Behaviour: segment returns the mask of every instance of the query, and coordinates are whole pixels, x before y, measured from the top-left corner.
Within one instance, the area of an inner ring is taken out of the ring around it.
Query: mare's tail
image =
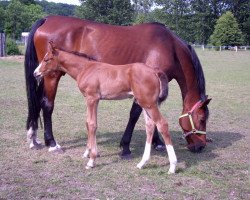
[[[160,104],[164,101],[165,101],[168,95],[168,79],[167,75],[163,72],[159,70],[158,69],[156,73],[158,78],[159,78],[160,86],[160,92],[158,100],[159,105]]]
[[[25,54],[25,62],[24,60],[25,74],[26,86],[28,105],[28,115],[26,127],[28,130],[31,126],[34,130],[38,128],[38,123],[37,123],[39,115],[41,108],[40,101],[41,103],[41,98],[43,94],[43,82],[41,82],[38,87],[38,85],[33,73],[35,69],[38,65],[38,60],[35,47],[34,44],[34,35],[36,31],[45,21],[45,19],[40,19],[33,25],[31,30],[29,34],[26,51]]]

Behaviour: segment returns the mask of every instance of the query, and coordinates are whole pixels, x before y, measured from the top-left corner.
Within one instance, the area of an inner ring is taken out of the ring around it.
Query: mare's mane
[[[206,93],[205,80],[205,79],[202,67],[199,59],[195,51],[192,47],[191,45],[187,45],[190,51],[192,59],[194,71],[196,76],[198,86],[201,100],[204,101],[207,99]],[[209,111],[207,106],[206,105],[205,110],[206,119],[208,119],[209,115]]]

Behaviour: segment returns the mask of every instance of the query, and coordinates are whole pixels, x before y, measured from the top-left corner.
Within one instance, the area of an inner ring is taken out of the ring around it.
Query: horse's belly
[[[133,94],[130,90],[129,92],[125,92],[109,93],[102,93],[101,95],[101,99],[104,100],[121,100],[129,98],[133,98]]]

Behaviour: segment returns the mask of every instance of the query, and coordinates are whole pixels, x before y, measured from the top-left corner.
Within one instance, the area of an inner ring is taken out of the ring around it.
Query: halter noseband
[[[180,119],[184,117],[189,117],[190,125],[191,123],[192,130],[188,132],[183,132],[185,139],[188,135],[193,134],[201,134],[205,135],[206,133],[205,131],[201,131],[196,129],[194,125],[193,119],[192,115],[194,111],[202,102],[201,100],[197,102],[188,113],[182,115],[178,118]]]

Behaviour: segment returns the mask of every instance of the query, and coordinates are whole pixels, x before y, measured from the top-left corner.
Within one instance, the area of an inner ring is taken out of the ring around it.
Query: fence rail
[[[193,44],[192,47],[196,48],[200,48],[204,51],[205,50],[217,50],[215,51],[230,50],[238,52],[236,51],[243,51],[241,50],[247,51],[245,50],[250,50],[250,46],[246,45],[247,46],[218,46],[202,45],[197,45]]]

